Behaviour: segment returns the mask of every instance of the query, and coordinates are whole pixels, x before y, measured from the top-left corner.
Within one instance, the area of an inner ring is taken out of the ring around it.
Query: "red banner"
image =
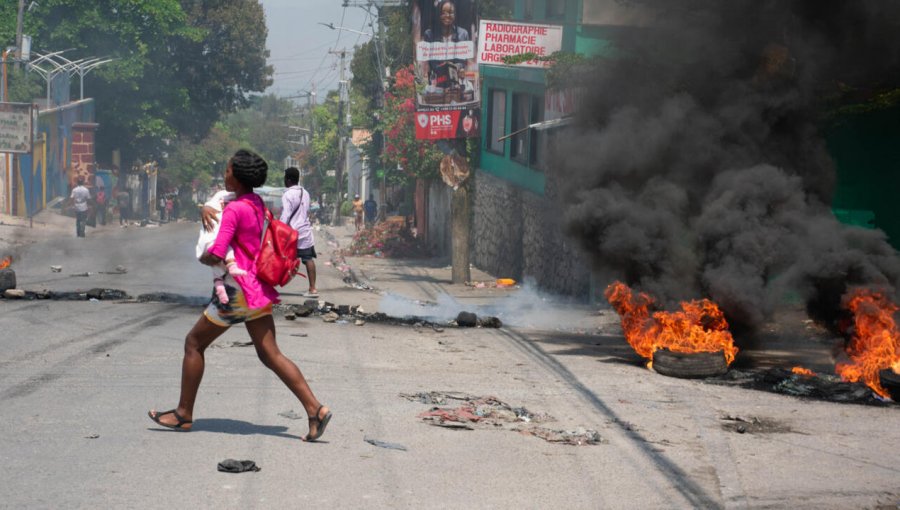
[[[480,128],[478,120],[480,116],[480,111],[475,109],[465,110],[423,111],[416,111],[416,138],[432,140],[452,138],[466,138],[480,136]]]

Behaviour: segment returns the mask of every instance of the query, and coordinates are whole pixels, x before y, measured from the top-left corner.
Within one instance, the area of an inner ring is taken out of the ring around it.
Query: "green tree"
[[[205,186],[209,185],[214,177],[221,175],[226,161],[238,148],[247,148],[258,153],[266,159],[270,167],[267,184],[280,187],[283,183],[280,163],[290,152],[288,141],[289,130],[287,126],[296,122],[291,117],[295,116],[291,102],[272,95],[251,97],[250,107],[231,113],[214,125],[205,138],[199,141],[183,139],[173,144],[163,172],[169,180],[177,186],[195,183]]]
[[[240,142],[232,137],[222,123],[217,123],[203,140],[197,143],[186,139],[175,143],[165,168],[161,170],[170,182],[179,187],[187,185],[205,187],[209,186],[215,177],[219,177],[223,175],[225,164],[230,156],[241,146]]]
[[[324,103],[314,108],[312,113],[314,120],[315,130],[306,160],[310,171],[318,174],[314,179],[308,179],[310,184],[318,183],[319,189],[310,188],[310,193],[321,197],[324,192],[331,198],[328,202],[333,204],[336,196],[337,184],[334,177],[327,174],[333,173],[339,163],[339,138],[338,121],[339,99],[337,91],[330,91]]]
[[[116,148],[121,149],[124,165],[135,159],[161,158],[169,140],[202,140],[213,124],[224,114],[246,105],[248,92],[261,91],[270,83],[272,69],[264,64],[268,54],[265,45],[266,30],[262,8],[256,0],[114,0],[41,0],[25,18],[26,32],[33,35],[33,49],[42,52],[71,48],[65,55],[72,60],[92,56],[111,57],[117,60],[98,68],[85,78],[85,92],[96,100],[97,119],[100,124],[97,151],[100,161]],[[8,33],[7,24],[0,24],[0,33]]]

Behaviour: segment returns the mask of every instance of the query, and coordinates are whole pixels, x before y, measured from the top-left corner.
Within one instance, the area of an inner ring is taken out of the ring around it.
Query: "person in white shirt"
[[[316,256],[312,226],[309,216],[309,210],[311,198],[308,192],[299,183],[299,170],[295,167],[290,167],[285,170],[284,185],[288,188],[282,196],[282,212],[279,220],[289,225],[298,232],[297,251],[297,256],[307,269],[307,276],[309,284],[309,290],[303,296],[313,298],[318,297],[316,285],[316,273],[315,260]]]
[[[76,237],[85,237],[85,225],[87,218],[89,208],[88,203],[91,197],[89,190],[84,185],[84,177],[78,177],[76,187],[71,190],[70,201],[73,205],[76,213]]]

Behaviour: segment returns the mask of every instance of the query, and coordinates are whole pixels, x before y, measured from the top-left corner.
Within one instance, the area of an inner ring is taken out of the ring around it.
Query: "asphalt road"
[[[320,443],[303,443],[307,420],[287,417],[303,411],[288,391],[258,360],[243,328],[232,328],[207,353],[207,368],[190,434],[161,430],[145,416],[148,408],[169,409],[177,402],[182,340],[201,308],[185,304],[90,301],[0,301],[0,480],[0,508],[463,508],[896,508],[900,502],[900,409],[820,402],[660,376],[644,369],[608,320],[590,332],[528,328],[468,329],[325,323],[316,317],[292,321],[276,316],[280,347],[303,370],[316,394],[336,415]],[[208,271],[192,260],[196,225],[178,224],[152,229],[104,229],[81,241],[49,227],[35,232],[0,230],[0,248],[15,250],[19,288],[72,290],[101,286],[126,290],[130,295],[164,291],[199,297],[208,293]],[[401,396],[423,392],[492,396],[512,406],[551,416],[554,421],[474,426],[472,430],[431,426],[419,416],[435,406]],[[319,264],[323,287],[338,303],[374,305],[379,296],[347,287],[335,267]],[[519,431],[535,426],[564,431],[596,430],[602,438],[601,444],[577,446],[553,443]],[[408,277],[422,270],[397,268],[395,279],[379,272],[381,281],[397,293],[421,291],[421,281]],[[225,458],[252,459],[263,469],[257,473],[225,474],[215,468]],[[768,426],[741,434],[729,427],[728,417],[756,418]],[[291,300],[305,289],[301,280],[287,289]],[[119,265],[127,267],[127,274],[100,274]],[[368,440],[402,446],[405,450],[375,446]],[[63,273],[50,273],[49,265],[64,265]]]

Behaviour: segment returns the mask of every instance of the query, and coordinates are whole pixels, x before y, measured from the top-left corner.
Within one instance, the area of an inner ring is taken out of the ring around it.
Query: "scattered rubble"
[[[355,235],[346,254],[353,256],[368,256],[392,258],[407,258],[428,256],[428,250],[412,233],[410,229],[406,228],[405,222],[401,219],[397,220],[390,219],[359,231]]]
[[[157,302],[175,304],[182,304],[190,306],[203,306],[209,303],[210,297],[208,296],[186,296],[178,294],[163,292],[142,294],[137,297],[135,301],[142,302]]]
[[[838,376],[826,374],[806,375],[793,373],[790,369],[776,368],[764,369],[760,368],[740,369],[731,368],[729,372],[721,376],[704,379],[704,383],[739,387],[774,392],[804,398],[834,402],[870,405],[892,405],[891,401],[877,397],[872,390],[862,383],[851,383],[843,381]]]
[[[477,315],[471,312],[463,311],[457,315],[456,322],[458,326],[463,327],[477,327]]]
[[[776,420],[768,418],[761,418],[753,416],[747,417],[729,415],[725,415],[720,418],[724,423],[722,425],[723,430],[736,432],[741,434],[748,433],[754,434],[777,433],[789,433],[796,432],[788,426]]]
[[[306,414],[301,414],[297,413],[291,409],[289,410],[278,413],[278,415],[292,420],[303,419],[307,418]]]
[[[388,449],[391,449],[403,451],[407,451],[406,447],[397,443],[392,443],[379,440],[367,437],[364,437],[364,441],[377,447]]]
[[[604,442],[598,431],[579,427],[571,431],[548,428],[537,424],[555,421],[553,417],[545,413],[533,413],[523,407],[514,407],[491,396],[479,397],[461,393],[422,392],[414,394],[400,394],[400,396],[411,401],[432,405],[446,405],[448,401],[457,401],[460,405],[453,407],[433,407],[428,411],[419,414],[418,417],[432,425],[456,430],[501,429],[514,431],[527,435],[541,438],[549,442],[572,445],[596,445]]]
[[[87,297],[100,300],[108,300],[127,299],[128,295],[124,291],[116,289],[94,288],[86,292]]]

